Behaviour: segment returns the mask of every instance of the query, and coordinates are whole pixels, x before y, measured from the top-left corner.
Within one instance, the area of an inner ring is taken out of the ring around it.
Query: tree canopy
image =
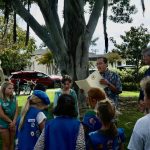
[[[111,40],[113,41],[115,47],[114,51],[118,52],[121,56],[122,58],[127,59],[125,60],[131,64],[136,66],[136,74],[138,74],[138,72],[142,64],[142,59],[141,54],[142,50],[146,48],[150,40],[150,34],[147,28],[144,28],[143,24],[138,27],[132,27],[131,26],[130,31],[125,32],[125,35],[121,35],[122,42],[123,43],[119,44],[112,38]]]
[[[23,31],[21,28],[17,27],[17,42],[14,43],[13,38],[13,24],[12,19],[10,19],[7,25],[7,31],[3,31],[5,30],[4,18],[2,17],[0,17],[0,54],[0,59],[2,62],[2,67],[5,73],[8,75],[13,71],[23,70],[26,66],[30,64],[30,60],[32,52],[36,49],[35,40],[32,38],[29,39],[29,42],[27,46],[25,46],[25,43],[26,31]]]
[[[58,0],[39,0],[33,1],[27,0],[1,0],[1,2],[6,3],[7,9],[5,9],[5,15],[12,11],[12,10],[24,19],[25,21],[42,40],[52,52],[59,67],[61,71],[64,71],[69,74],[75,79],[81,79],[87,77],[88,69],[88,52],[92,37],[98,22],[98,20],[102,12],[103,14],[104,30],[106,51],[107,53],[108,45],[107,28],[106,24],[107,20],[107,12],[108,6],[112,6],[112,17],[109,17],[113,20],[116,17],[120,17],[115,21],[118,22],[124,18],[130,22],[131,20],[129,16],[134,13],[135,6],[129,6],[129,0],[125,1],[126,0],[110,0],[112,1],[106,0],[65,0],[64,3],[63,15],[64,19],[64,23],[62,27],[61,27],[59,18],[58,13]],[[34,2],[38,5],[43,16],[45,22],[44,26],[40,25],[36,19],[31,15],[28,8]],[[87,23],[85,22],[84,13],[84,6],[88,1],[91,5],[90,17]],[[27,3],[28,7],[25,7]],[[123,17],[120,16],[123,15]]]

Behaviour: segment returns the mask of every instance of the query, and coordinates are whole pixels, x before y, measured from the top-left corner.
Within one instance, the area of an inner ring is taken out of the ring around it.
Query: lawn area
[[[19,107],[25,106],[24,105],[26,101],[28,96],[26,95],[27,96],[22,95],[21,96],[17,96],[18,104]],[[54,96],[55,92],[57,89],[48,89],[46,92],[48,95],[50,99],[50,100],[52,104],[54,100]]]
[[[139,91],[130,91],[132,92],[128,91],[124,91],[119,95],[122,97],[138,97],[139,95]]]
[[[123,101],[120,107],[120,110],[122,114],[120,116],[119,114],[118,121],[118,127],[123,127],[125,130],[126,141],[125,142],[125,149],[127,149],[127,146],[129,142],[131,134],[132,134],[132,131],[136,121],[137,121],[137,119],[143,116],[143,113],[139,112],[137,108],[137,103],[136,101],[131,101],[133,100],[135,99],[129,99],[132,100],[129,102]]]
[[[123,91],[120,95],[120,97],[138,97],[139,93],[138,91],[131,92],[129,91]],[[18,96],[17,98],[18,100],[18,104],[20,108],[20,106],[24,106],[24,105],[28,96],[26,96],[20,95],[22,96]],[[48,89],[46,92],[50,98],[51,103],[53,103],[54,99],[54,97],[55,91],[58,89]]]

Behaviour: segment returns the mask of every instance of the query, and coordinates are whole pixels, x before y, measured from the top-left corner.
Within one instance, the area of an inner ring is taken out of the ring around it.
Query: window
[[[48,76],[42,73],[37,73],[37,78],[47,78]]]

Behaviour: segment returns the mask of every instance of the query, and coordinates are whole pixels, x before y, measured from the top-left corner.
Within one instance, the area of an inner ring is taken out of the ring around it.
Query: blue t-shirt
[[[125,139],[124,133],[124,129],[122,128],[118,128],[118,135],[114,138],[111,137],[105,133],[100,130],[93,132],[89,134],[91,143],[94,150],[119,150],[120,148],[120,144],[123,143],[124,143]]]

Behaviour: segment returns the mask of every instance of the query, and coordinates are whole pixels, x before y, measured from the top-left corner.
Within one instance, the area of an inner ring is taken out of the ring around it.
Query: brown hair
[[[93,99],[97,99],[95,100],[100,101],[106,99],[106,96],[104,92],[98,88],[91,88],[88,92],[88,97],[92,98]]]
[[[149,98],[150,100],[150,77],[148,76],[146,77],[145,78],[141,80],[140,85],[145,93],[148,99]]]
[[[99,57],[97,60],[102,59],[103,59],[103,61],[106,65],[108,63],[108,59],[104,56]]]
[[[150,56],[150,46],[148,46],[148,47],[142,50],[142,55],[146,55],[145,54]]]
[[[5,92],[7,87],[10,85],[13,85],[13,83],[9,81],[4,81],[1,86],[0,93],[1,100],[2,98],[5,102],[6,98],[7,100]],[[11,97],[10,95],[10,100],[13,100],[14,99],[14,95],[12,95]]]
[[[145,87],[145,91],[147,98],[149,98],[150,100],[150,80],[148,81],[147,82]]]
[[[108,135],[114,138],[116,135],[117,137],[117,126],[116,128],[114,117],[115,119],[115,111],[114,107],[110,104],[111,103],[107,101],[105,102],[100,101],[98,104],[97,111],[98,116],[104,125],[110,125],[110,128],[108,130]]]
[[[68,75],[64,75],[62,78],[62,84],[63,84],[67,81],[69,81],[71,83],[72,82],[72,78]]]

